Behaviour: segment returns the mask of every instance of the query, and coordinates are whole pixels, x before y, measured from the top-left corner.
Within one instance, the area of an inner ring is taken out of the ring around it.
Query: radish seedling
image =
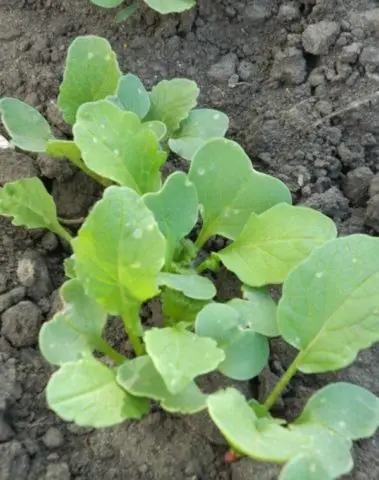
[[[162,14],[166,14],[173,13],[182,12],[191,8],[195,5],[195,0],[143,0],[147,5],[154,10]],[[125,20],[131,16],[136,10],[139,7],[134,3],[120,10],[116,17],[116,22],[119,22]],[[123,0],[89,0],[94,4],[101,7],[106,8],[115,8],[119,6],[123,3]]]

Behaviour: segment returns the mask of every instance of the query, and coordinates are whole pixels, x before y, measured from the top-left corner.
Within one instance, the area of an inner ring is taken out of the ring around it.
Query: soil
[[[321,210],[337,222],[341,235],[362,232],[377,235],[379,227],[379,0],[199,0],[197,8],[185,14],[161,17],[144,7],[126,23],[118,26],[113,23],[114,13],[93,7],[87,0],[0,0],[0,96],[15,96],[39,108],[62,137],[70,133],[59,118],[55,104],[67,48],[74,36],[91,33],[107,37],[119,55],[122,70],[139,75],[149,87],[161,79],[181,76],[195,79],[201,88],[200,104],[226,111],[231,121],[229,136],[239,141],[250,155],[256,168],[279,176],[289,185],[295,201]],[[38,328],[59,307],[57,289],[63,281],[62,260],[69,253],[66,246],[52,234],[37,230],[30,232],[11,226],[9,221],[0,218],[0,302],[1,326],[0,349],[0,480],[122,480],[237,480],[278,478],[278,467],[245,460],[229,466],[222,461],[226,446],[206,415],[182,418],[155,411],[140,422],[126,422],[118,427],[99,431],[81,428],[60,421],[46,406],[44,388],[51,370],[39,353],[37,345]],[[64,162],[0,149],[0,185],[20,177],[40,175],[53,193],[61,216],[71,218],[84,215],[99,192],[98,187]],[[330,380],[345,379],[361,385],[379,395],[379,347],[362,353],[353,366],[334,375],[297,376],[284,396],[281,408],[289,418],[297,414],[310,394]],[[378,433],[374,438],[357,443],[354,449],[355,469],[346,479],[375,480],[379,478]],[[274,382],[293,356],[293,352],[278,340],[272,343],[273,360],[260,379],[260,396]],[[225,381],[213,375],[206,380],[210,389]]]

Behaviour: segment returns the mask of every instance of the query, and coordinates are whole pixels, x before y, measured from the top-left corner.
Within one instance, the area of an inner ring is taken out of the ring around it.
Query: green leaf
[[[132,4],[127,6],[121,10],[116,14],[115,21],[116,24],[120,23],[127,20],[138,8],[138,4]]]
[[[48,142],[46,149],[47,154],[53,157],[65,157],[69,160],[76,165],[82,163],[80,150],[76,144],[72,141],[66,140],[53,139]]]
[[[128,186],[140,194],[160,189],[161,179],[159,170],[166,158],[166,153],[162,151],[158,141],[153,133],[144,129],[138,116],[131,112],[124,111],[108,101],[104,100],[85,104],[78,110],[77,121],[73,129],[75,142],[81,150],[83,159],[86,165],[97,174],[115,181],[121,185]]]
[[[85,354],[91,353],[98,346],[103,344],[102,333],[107,317],[106,312],[90,297],[86,294],[80,281],[76,279],[72,279],[65,283],[62,288],[61,293],[65,305],[63,311],[57,313],[51,321],[44,323],[40,331],[39,338],[39,344],[41,352],[46,359],[51,363],[55,365],[61,365],[67,362],[79,360]]]
[[[187,118],[191,110],[196,106],[199,93],[199,89],[194,81],[186,79],[176,78],[171,80],[163,80],[154,87],[150,95],[151,107],[146,120],[159,120],[166,124],[169,137],[179,129],[181,122]]]
[[[209,301],[197,300],[186,297],[183,293],[166,287],[161,294],[162,310],[166,325],[167,324],[174,325],[182,322],[189,323],[193,323],[198,313]]]
[[[253,330],[263,335],[270,337],[278,336],[279,332],[276,320],[276,315],[277,305],[266,288],[252,288],[247,286],[243,286],[243,295],[246,300],[234,299],[227,303],[236,309],[245,320],[246,324]]]
[[[335,225],[332,220],[317,211],[303,207],[296,207],[285,204],[278,204],[259,216],[254,214],[250,218],[235,242],[222,250],[217,254],[225,266],[239,277],[241,281],[250,286],[257,287],[269,284],[278,284],[283,282],[290,271],[309,255],[315,248],[334,238],[337,234]]]
[[[5,129],[10,136],[14,145],[20,149],[32,152],[46,152],[47,142],[54,137],[48,123],[38,110],[15,98],[2,98],[0,101],[0,115]]]
[[[156,369],[163,379],[169,392],[173,394],[177,394],[190,384],[195,377],[213,371],[224,358],[224,354],[221,350],[217,348],[215,341],[209,338],[202,338],[190,332],[176,328],[166,328],[160,329],[154,328],[146,332],[145,337],[146,350],[153,362]]]
[[[133,397],[122,389],[117,383],[115,373],[109,368],[92,357],[87,357],[76,362],[66,363],[56,372],[52,376],[48,384],[46,393],[49,406],[62,418],[67,421],[73,421],[80,426],[87,426],[99,428],[115,425],[127,419],[140,419],[148,410],[148,401],[145,399]]]
[[[109,187],[105,192],[103,198],[94,207],[79,231],[78,235],[72,243],[76,262],[76,273],[85,286],[86,291],[102,305],[111,314],[122,314],[125,310],[126,303],[138,304],[152,298],[159,292],[156,279],[159,272],[164,263],[165,251],[165,240],[160,232],[152,214],[145,205],[141,197],[132,190],[126,187]]]
[[[180,240],[190,232],[196,223],[198,215],[198,203],[196,189],[193,184],[189,181],[187,175],[182,172],[175,172],[169,176],[165,183],[159,192],[145,195],[144,200],[147,206],[153,213],[161,231],[167,240],[166,263],[168,267],[172,260],[175,250],[179,244]]]
[[[352,235],[328,243],[316,250],[288,276],[283,289],[283,295],[279,303],[277,315],[280,333],[286,341],[301,351],[297,368],[306,373],[323,372],[342,368],[352,363],[360,350],[370,346],[379,339],[379,239],[361,235]]]
[[[5,185],[4,188],[0,188],[0,215],[13,217],[12,223],[17,226],[26,226],[29,228],[44,228],[48,229],[64,238],[70,242],[71,238],[69,234],[58,222],[55,204],[53,199],[49,194],[41,181],[37,178],[25,178]]]
[[[173,138],[169,140],[169,145],[170,149],[187,160],[191,160],[195,152],[209,139],[217,137],[224,137],[229,125],[229,119],[225,114],[216,110],[208,109],[196,109],[189,113],[188,118],[183,121],[180,131]]]
[[[259,334],[248,328],[244,319],[237,310],[226,304],[212,303],[204,307],[199,313],[196,319],[196,333],[201,336],[214,339],[217,343],[218,347],[224,350],[225,355],[225,359],[218,367],[219,371],[225,375],[236,380],[247,380],[252,378],[259,374],[267,363],[269,354],[269,348],[267,338]]]
[[[165,124],[163,122],[159,121],[149,121],[142,124],[142,128],[145,130],[149,130],[149,131],[153,132],[157,139],[159,141],[163,140],[167,133],[167,128]]]
[[[119,79],[115,97],[111,97],[118,107],[126,111],[130,111],[136,114],[141,120],[145,117],[149,111],[150,107],[150,99],[149,95],[140,79],[136,75],[130,74],[126,74]]]
[[[282,463],[292,458],[304,449],[314,446],[312,441],[302,434],[290,430],[278,424],[274,419],[266,418],[258,419],[252,408],[248,404],[242,394],[235,389],[229,388],[208,396],[207,401],[208,410],[212,419],[233,449],[254,459]]]
[[[76,256],[72,255],[71,256],[65,259],[63,263],[64,267],[64,272],[66,277],[71,279],[76,277],[75,266],[75,257]]]
[[[177,274],[162,272],[158,275],[158,285],[162,286],[163,285],[175,290],[180,291],[187,297],[200,300],[210,300],[215,296],[217,292],[215,287],[209,279],[193,273]]]
[[[60,87],[60,93],[58,97],[58,105],[62,111],[63,117],[67,123],[74,124],[77,112],[80,106],[85,103],[103,99],[109,95],[112,95],[116,90],[121,73],[117,62],[116,55],[113,51],[108,41],[100,37],[90,35],[86,36],[79,36],[72,42],[68,50],[63,81]]]
[[[334,480],[334,479],[323,466],[321,462],[315,459],[311,454],[307,456],[303,454],[293,458],[290,462],[288,462],[285,466],[280,473],[279,480]]]
[[[291,203],[291,196],[289,191],[283,183],[273,177],[258,172],[253,169],[249,158],[241,147],[235,142],[224,139],[214,139],[208,141],[197,151],[192,160],[189,175],[189,179],[195,184],[201,206],[201,211],[203,222],[202,231],[198,241],[201,245],[213,235],[219,234],[231,239],[237,238],[252,213],[260,214],[274,205],[282,202]]]
[[[301,415],[295,422],[296,425],[314,423],[324,425],[343,437],[345,437],[355,440],[362,438],[368,438],[372,436],[379,426],[379,398],[367,390],[359,386],[343,382],[338,383],[330,384],[317,392],[309,399]]]
[[[205,401],[206,397],[199,389],[194,382],[189,383],[182,391],[175,395],[171,394],[168,390],[162,378],[157,371],[151,359],[147,356],[141,356],[123,364],[118,370],[117,380],[120,385],[131,394],[140,397],[147,397],[161,402],[162,407],[167,411],[171,412],[190,413],[195,413],[202,410],[206,407]]]
[[[124,1],[122,0],[91,0],[92,3],[98,6],[105,8],[114,8],[120,5]]]
[[[195,0],[144,0],[146,4],[150,6],[153,9],[157,11],[162,14],[172,13],[177,12],[181,12],[187,10],[191,8],[195,5]]]

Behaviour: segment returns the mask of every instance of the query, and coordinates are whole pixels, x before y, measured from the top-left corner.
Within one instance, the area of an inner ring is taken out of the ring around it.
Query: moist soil
[[[77,35],[94,34],[107,37],[118,54],[123,71],[138,74],[149,88],[163,78],[184,77],[196,80],[201,88],[200,106],[220,109],[229,115],[231,122],[229,137],[240,142],[251,157],[255,168],[279,176],[291,189],[295,202],[316,208],[335,220],[341,235],[362,232],[376,235],[379,230],[379,1],[372,0],[199,0],[197,8],[182,15],[160,16],[144,7],[125,24],[113,24],[114,12],[94,8],[87,0],[0,0],[0,96],[15,96],[37,107],[49,120],[59,136],[71,134],[59,117],[55,103],[68,45]],[[47,408],[44,389],[51,370],[38,351],[37,338],[41,323],[49,319],[59,306],[57,290],[64,280],[62,261],[70,251],[55,235],[38,230],[30,231],[11,226],[8,220],[0,219],[0,480],[140,480],[265,480],[277,478],[279,468],[245,459],[230,466],[223,461],[226,445],[205,414],[188,417],[171,416],[157,409],[140,422],[126,422],[118,427],[97,431],[62,422]],[[100,193],[98,187],[65,162],[8,150],[0,150],[0,185],[24,176],[40,176],[56,199],[60,216],[71,219],[83,216]],[[360,354],[354,365],[336,374],[312,376],[297,375],[283,396],[278,412],[290,419],[297,414],[313,391],[330,381],[343,379],[364,386],[379,395],[379,348],[375,347]],[[279,341],[272,341],[272,362],[254,384],[239,384],[241,390],[263,396],[293,357],[294,352]],[[371,439],[359,442],[354,446],[355,468],[345,479],[375,480],[379,478],[378,434]],[[213,375],[203,380],[209,390],[228,384],[225,379]],[[233,293],[233,286],[225,276],[220,282],[227,297]],[[153,307],[147,316],[155,316]],[[110,331],[116,338],[120,332]]]

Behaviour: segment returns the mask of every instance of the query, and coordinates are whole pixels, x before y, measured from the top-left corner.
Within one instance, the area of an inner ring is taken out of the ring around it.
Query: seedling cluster
[[[291,423],[271,416],[270,410],[297,370],[306,374],[338,370],[352,364],[359,351],[379,341],[379,239],[357,234],[338,239],[335,225],[329,218],[311,209],[292,205],[290,192],[280,180],[255,170],[245,152],[237,143],[223,138],[229,122],[223,113],[207,109],[194,109],[199,91],[195,83],[184,79],[164,80],[148,92],[136,75],[121,75],[114,52],[105,40],[91,36],[77,38],[70,47],[58,102],[64,119],[73,126],[73,140],[55,139],[47,122],[36,110],[13,98],[0,99],[1,118],[13,144],[20,149],[66,157],[105,187],[103,196],[94,206],[74,238],[59,222],[52,197],[38,178],[19,180],[0,189],[0,214],[12,217],[15,225],[49,229],[69,242],[74,254],[64,263],[68,280],[61,289],[65,308],[42,326],[39,341],[41,352],[50,363],[59,367],[46,386],[49,406],[62,418],[82,426],[105,427],[147,415],[152,402],[158,402],[165,411],[192,414],[206,409],[237,455],[247,455],[254,459],[284,464],[280,480],[312,479],[323,480],[338,478],[352,470],[351,442],[372,436],[379,425],[379,398],[363,388],[343,382],[329,384],[310,398],[298,419]],[[233,387],[208,395],[201,391],[195,378],[215,370],[232,379],[242,381],[257,377],[269,360],[269,338],[280,336],[297,350],[298,354],[263,404],[245,397]],[[214,283],[201,273],[224,266],[241,280],[241,296],[220,304]],[[103,333],[108,317],[121,319],[135,355],[123,354],[105,339]],[[157,296],[162,303],[163,327],[144,328],[140,315],[142,305]],[[190,162],[188,173],[176,171],[163,182],[160,171],[170,149]],[[206,242],[216,235],[227,238],[227,246],[211,254],[204,249]],[[270,295],[268,285],[283,285],[282,296],[277,305]]]

